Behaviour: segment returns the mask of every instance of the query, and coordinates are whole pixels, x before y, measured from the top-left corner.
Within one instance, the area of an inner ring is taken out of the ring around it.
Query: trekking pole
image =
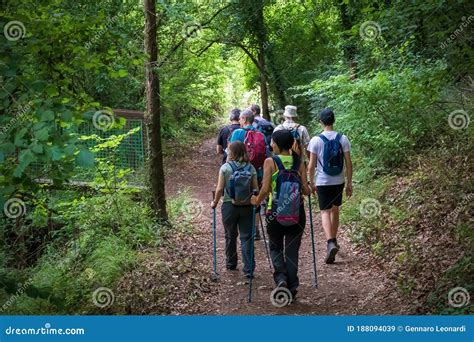
[[[267,243],[265,231],[262,220],[262,216],[260,212],[260,222],[263,235],[265,249],[267,257],[269,263],[270,269],[273,269],[270,257],[269,248]]]
[[[315,244],[314,231],[312,213],[311,194],[308,195],[309,203],[309,210],[310,226],[312,245],[312,253],[313,261],[314,281],[314,288],[318,288],[317,272],[316,263],[316,257]]]
[[[216,208],[213,208],[213,273],[211,277],[211,281],[217,282],[219,278],[219,276],[217,272],[217,252],[216,231]],[[215,191],[212,191],[212,196],[214,202],[215,196]]]
[[[252,300],[252,288],[254,269],[254,247],[255,229],[256,211],[256,207],[254,204],[252,207],[252,227],[250,243],[250,272],[249,287],[248,302],[250,303]],[[254,190],[253,195],[255,195],[258,193]]]

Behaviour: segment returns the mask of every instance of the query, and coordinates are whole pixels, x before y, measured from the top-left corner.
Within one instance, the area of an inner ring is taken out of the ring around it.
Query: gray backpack
[[[229,181],[229,186],[227,192],[232,200],[233,205],[251,205],[250,199],[252,194],[252,173],[251,164],[249,163],[243,167],[239,167],[234,161],[230,161],[229,164],[233,171]]]

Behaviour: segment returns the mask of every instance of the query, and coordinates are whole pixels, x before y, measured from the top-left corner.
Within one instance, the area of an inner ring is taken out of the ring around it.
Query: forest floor
[[[291,305],[280,308],[271,305],[270,295],[275,286],[265,251],[264,240],[256,241],[256,269],[253,284],[253,299],[251,303],[247,303],[249,286],[241,271],[240,257],[237,271],[227,271],[225,267],[224,242],[224,230],[221,222],[219,206],[217,212],[217,253],[219,280],[216,284],[211,281],[213,258],[211,192],[215,187],[221,158],[215,155],[215,139],[207,139],[192,154],[166,161],[166,192],[170,198],[184,192],[190,196],[188,214],[192,214],[191,229],[169,233],[158,252],[145,253],[142,265],[128,274],[122,282],[122,290],[127,289],[126,307],[129,314],[175,314],[246,315],[304,315],[405,314],[410,312],[409,306],[394,291],[388,276],[367,254],[353,246],[346,235],[344,225],[340,229],[339,243],[342,247],[333,265],[324,264],[326,244],[317,208],[313,209],[313,216],[317,256],[318,288],[313,287],[313,274],[309,214],[300,250],[299,269],[300,284],[297,300]]]

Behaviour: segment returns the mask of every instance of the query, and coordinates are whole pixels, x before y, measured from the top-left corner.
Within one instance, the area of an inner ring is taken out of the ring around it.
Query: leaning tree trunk
[[[144,40],[145,46],[145,50],[148,59],[145,65],[146,79],[146,89],[147,107],[145,117],[147,129],[149,149],[148,164],[148,180],[151,190],[151,205],[156,214],[158,219],[167,221],[164,174],[161,136],[160,105],[160,87],[159,78],[154,68],[157,63],[158,54],[157,41],[156,11],[155,0],[144,0],[145,20],[145,36]]]

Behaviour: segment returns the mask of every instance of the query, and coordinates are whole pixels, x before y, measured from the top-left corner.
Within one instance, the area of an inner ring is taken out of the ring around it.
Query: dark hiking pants
[[[226,263],[226,267],[229,269],[236,268],[238,259],[237,248],[237,237],[240,233],[241,248],[242,250],[243,272],[247,275],[251,273],[250,261],[251,251],[251,237],[253,214],[252,206],[235,206],[230,202],[225,202],[222,206],[222,218],[225,231],[225,241]],[[255,267],[255,256],[254,258],[253,267]]]
[[[274,269],[274,280],[277,285],[282,281],[287,281],[289,291],[295,291],[299,285],[298,270],[299,249],[300,249],[302,237],[306,221],[304,208],[300,210],[300,221],[298,225],[286,226],[279,224],[275,218],[267,217],[267,229],[270,245],[270,253]]]

